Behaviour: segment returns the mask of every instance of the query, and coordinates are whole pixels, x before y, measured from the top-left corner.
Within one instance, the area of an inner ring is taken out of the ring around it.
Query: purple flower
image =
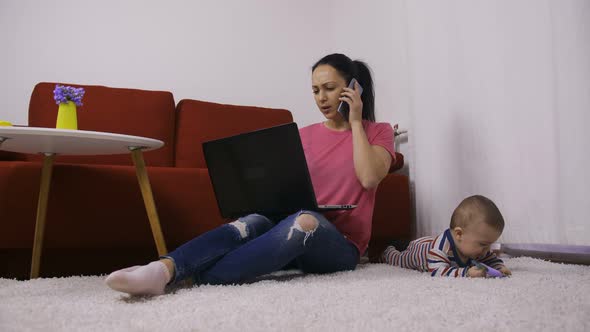
[[[78,106],[82,106],[82,98],[85,92],[83,88],[75,88],[70,86],[56,85],[54,91],[54,97],[56,104],[65,103],[69,101],[73,102]]]

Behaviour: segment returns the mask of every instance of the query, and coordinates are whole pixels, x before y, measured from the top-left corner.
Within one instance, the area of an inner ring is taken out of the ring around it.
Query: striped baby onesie
[[[464,263],[457,253],[450,229],[446,229],[443,233],[435,237],[430,236],[417,239],[411,242],[406,250],[401,252],[392,246],[387,247],[380,257],[380,262],[405,268],[417,270],[423,272],[428,272],[433,276],[466,277],[468,268],[474,264],[471,259]],[[493,268],[498,269],[504,266],[503,261],[490,251],[475,260]]]

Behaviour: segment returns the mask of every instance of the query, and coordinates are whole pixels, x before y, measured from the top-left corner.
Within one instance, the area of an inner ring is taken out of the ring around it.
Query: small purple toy
[[[501,272],[480,262],[474,260],[472,261],[476,267],[481,269],[486,270],[487,274],[486,277],[501,278],[506,276]]]

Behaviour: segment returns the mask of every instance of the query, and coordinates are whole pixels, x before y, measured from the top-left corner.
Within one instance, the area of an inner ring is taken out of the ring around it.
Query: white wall
[[[448,217],[461,198],[479,192],[492,198],[503,212],[507,223],[502,242],[590,244],[590,177],[587,170],[590,160],[590,134],[585,128],[590,119],[590,2],[583,0],[553,1],[549,0],[495,1],[456,0],[452,1],[408,1],[409,45],[411,64],[411,79],[414,151],[415,155],[412,172],[416,182],[416,196],[419,234],[436,233],[448,226]]]
[[[367,62],[375,72],[377,119],[409,128],[409,139],[398,140],[398,148],[405,156],[415,195],[418,236],[435,233],[447,227],[452,210],[463,197],[479,192],[495,200],[508,221],[502,240],[508,242],[537,242],[571,244],[589,244],[590,197],[589,158],[589,133],[583,129],[590,119],[590,0],[520,0],[376,1],[334,0],[165,1],[140,0],[87,2],[64,0],[49,2],[26,0],[1,0],[0,5],[0,119],[26,124],[28,99],[35,82],[58,81],[172,91],[177,101],[187,98],[237,104],[287,108],[292,111],[300,126],[321,120],[310,92],[310,65],[327,53],[342,52]]]
[[[375,88],[376,116],[378,122],[398,123],[401,128],[407,129],[411,121],[410,105],[411,99],[407,53],[407,17],[404,1],[381,0],[368,2],[348,0],[344,1],[335,1],[330,11],[334,29],[330,43],[334,46],[325,52],[340,52],[348,55],[352,58],[365,61],[372,69]],[[407,165],[411,163],[411,144],[405,135],[396,140],[396,149],[405,155],[407,162],[405,173],[408,173]]]
[[[588,170],[590,163],[590,132],[588,128],[590,119],[590,1],[580,0],[562,3],[551,2],[552,24],[553,30],[552,37],[554,49],[554,62],[556,93],[554,108],[554,122],[556,133],[556,154],[554,155],[557,165],[556,175],[558,184],[557,195],[559,204],[556,222],[562,230],[556,242],[569,243],[590,244],[590,176]]]
[[[40,81],[58,81],[171,91],[177,101],[183,98],[201,99],[216,102],[286,108],[293,111],[298,119],[315,109],[310,86],[310,71],[312,64],[324,55],[322,46],[330,39],[321,38],[327,27],[323,15],[329,4],[310,0],[298,1],[153,1],[127,0],[85,1],[63,0],[54,1],[4,0],[0,2],[0,40],[3,50],[0,54],[0,119],[26,124],[28,100],[34,84]]]
[[[0,53],[0,119],[26,124],[28,100],[34,84],[40,81],[58,81],[172,91],[177,101],[183,98],[201,99],[216,102],[286,108],[292,111],[297,121],[302,125],[319,121],[321,116],[313,101],[310,76],[311,66],[324,55],[333,52],[345,52],[352,57],[366,60],[375,71],[377,90],[377,116],[384,121],[395,120],[391,116],[392,109],[407,111],[406,81],[398,79],[404,42],[399,39],[405,38],[403,12],[397,8],[402,2],[381,1],[372,6],[361,6],[353,1],[272,1],[258,0],[198,1],[110,0],[95,2],[61,0],[49,2],[28,0],[2,0],[0,4],[0,39],[4,51]]]

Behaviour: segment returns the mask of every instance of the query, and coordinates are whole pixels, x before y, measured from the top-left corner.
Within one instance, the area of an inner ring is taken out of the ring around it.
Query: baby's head
[[[454,211],[451,219],[450,228],[458,251],[465,258],[475,258],[484,254],[490,250],[491,244],[497,241],[503,231],[504,225],[504,220],[497,206],[489,199],[480,195],[476,195],[464,199]]]

